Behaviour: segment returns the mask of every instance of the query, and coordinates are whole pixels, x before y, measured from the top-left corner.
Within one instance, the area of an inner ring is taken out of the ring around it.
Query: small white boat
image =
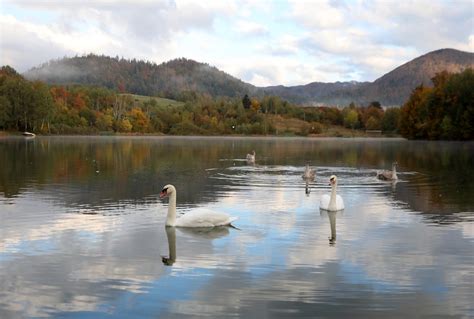
[[[25,132],[22,133],[23,136],[28,137],[33,137],[37,136],[33,133],[25,131]]]

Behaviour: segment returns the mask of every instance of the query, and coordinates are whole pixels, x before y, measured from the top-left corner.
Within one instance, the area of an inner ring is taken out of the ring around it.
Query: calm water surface
[[[246,318],[349,317],[353,318],[474,317],[474,143],[418,142],[401,140],[209,138],[111,137],[38,137],[32,140],[0,136],[0,318],[132,318],[241,317]],[[178,212],[184,213],[195,207],[215,209],[239,217],[234,228],[196,230],[165,228],[167,202],[157,199],[161,187],[169,183],[176,185]],[[319,211],[319,198],[330,191],[328,180],[333,173],[339,177],[338,193],[345,199],[345,211],[330,214]],[[390,168],[393,161],[399,162],[399,181],[395,183],[378,181],[375,177],[377,170]],[[307,184],[301,178],[306,162],[317,168],[316,180]],[[256,150],[256,165],[248,165],[243,159],[250,150]],[[327,240],[333,234],[335,242]]]

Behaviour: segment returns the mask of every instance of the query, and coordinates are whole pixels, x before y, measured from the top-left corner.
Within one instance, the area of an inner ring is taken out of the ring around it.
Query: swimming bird
[[[208,227],[227,226],[231,226],[231,223],[237,219],[236,217],[232,217],[224,213],[214,211],[207,209],[195,209],[185,214],[178,218],[176,218],[176,199],[177,193],[176,188],[172,185],[165,185],[160,193],[160,198],[164,198],[169,197],[168,212],[166,222],[166,226],[187,227]]]
[[[325,194],[321,197],[320,202],[320,209],[326,210],[329,211],[336,211],[343,210],[344,208],[344,204],[343,200],[341,196],[336,194],[337,181],[337,177],[333,174],[330,178],[331,191],[330,195]]]
[[[397,162],[393,162],[392,165],[392,171],[386,170],[378,172],[377,173],[377,178],[381,180],[388,181],[394,181],[398,179],[396,170],[396,166],[399,164]]]
[[[305,170],[303,175],[302,176],[303,179],[306,180],[312,180],[314,179],[316,175],[316,171],[315,170],[310,168],[309,164],[306,164]]]
[[[255,156],[256,154],[254,149],[252,153],[253,154],[247,154],[246,157],[247,162],[250,162],[254,163],[255,161]]]

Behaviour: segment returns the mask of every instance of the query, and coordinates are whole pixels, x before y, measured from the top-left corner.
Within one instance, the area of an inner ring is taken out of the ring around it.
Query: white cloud
[[[298,37],[290,35],[282,35],[273,41],[269,41],[265,42],[262,46],[256,48],[262,54],[267,54],[280,56],[290,55],[294,55],[298,53]]]
[[[374,80],[398,66],[429,51],[449,47],[467,51],[474,51],[474,35],[472,29],[474,15],[471,1],[458,0],[455,5],[440,1],[416,0],[408,3],[392,1],[305,1],[291,0],[287,2],[255,1],[216,1],[197,2],[189,0],[163,1],[109,1],[103,0],[85,1],[73,0],[65,2],[57,0],[43,1],[15,1],[3,0],[0,16],[1,63],[10,65],[21,72],[51,59],[91,53],[142,59],[159,63],[182,56],[215,65],[224,71],[256,85],[292,85],[318,81]]]
[[[348,64],[358,68],[359,80],[373,80],[396,67],[418,56],[433,50],[448,47],[472,51],[473,46],[468,37],[472,34],[472,27],[474,18],[472,4],[468,1],[458,1],[455,6],[448,3],[419,0],[410,2],[380,1],[357,1],[344,4],[324,1],[316,1],[311,3],[296,1],[290,2],[293,8],[291,15],[293,23],[301,25],[305,31],[299,42],[299,48],[313,54],[319,54],[324,53],[332,55],[332,60],[346,60]]]
[[[266,27],[261,24],[252,21],[244,20],[238,20],[236,24],[234,29],[236,32],[245,36],[263,36],[267,35],[269,31]]]
[[[178,7],[170,2],[163,2],[123,3],[119,6],[106,1],[92,2],[87,5],[81,2],[75,1],[69,2],[65,5],[53,1],[48,3],[28,2],[16,2],[24,9],[34,9],[40,12],[54,12],[54,18],[48,23],[36,24],[10,16],[2,16],[2,49],[5,53],[1,58],[22,72],[31,67],[54,58],[62,57],[65,53],[69,55],[95,53],[116,56],[143,58],[151,57],[154,53],[169,49],[175,38],[181,33],[196,29],[211,30],[214,18],[218,11],[214,12],[204,7],[192,3]],[[25,43],[25,47],[33,47],[35,54],[27,50],[19,50],[21,43]],[[19,32],[28,35],[27,37],[20,37]],[[40,61],[35,56],[41,57]]]
[[[335,2],[327,0],[309,1],[290,0],[289,3],[291,4],[292,10],[291,14],[294,16],[295,20],[299,21],[309,28],[337,28],[345,25],[345,17],[339,6]]]
[[[286,56],[276,56],[267,57],[259,57],[235,59],[230,60],[226,59],[217,64],[218,68],[236,76],[244,81],[251,83],[257,86],[290,85],[302,85],[317,81],[330,82],[339,80],[337,74],[341,74],[341,65],[336,65],[331,69],[325,61],[320,62],[316,60],[305,61]],[[335,69],[340,71],[335,74]]]
[[[57,42],[57,39],[48,37],[48,28],[21,22],[11,16],[0,16],[0,20],[2,25],[1,32],[0,42],[2,54],[0,54],[0,64],[13,66],[19,71],[24,71],[28,68],[44,63],[53,58],[59,58],[68,55],[72,55],[76,52],[67,48],[61,43]]]
[[[257,86],[264,86],[273,85],[279,81],[282,77],[281,69],[275,63],[271,63],[276,59],[266,61],[262,61],[258,58],[248,59],[240,59],[229,61],[230,60],[223,61],[220,65],[223,69],[227,69],[230,74],[233,74],[238,77]]]

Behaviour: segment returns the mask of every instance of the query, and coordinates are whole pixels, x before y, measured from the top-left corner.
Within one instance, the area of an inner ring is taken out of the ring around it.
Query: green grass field
[[[170,106],[175,107],[180,107],[184,105],[184,103],[175,100],[164,98],[147,96],[131,94],[120,94],[123,95],[131,96],[133,100],[141,105],[145,102],[149,101],[150,100],[155,100],[157,104],[158,107],[166,107]]]

